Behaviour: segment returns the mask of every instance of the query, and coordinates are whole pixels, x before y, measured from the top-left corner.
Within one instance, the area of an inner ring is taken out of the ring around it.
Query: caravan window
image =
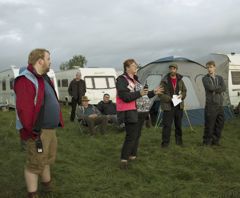
[[[113,77],[108,77],[107,80],[108,78],[108,82],[109,88],[115,88],[115,78]]]
[[[68,87],[68,79],[62,79],[62,87]]]
[[[5,91],[6,89],[6,80],[4,80],[6,79],[2,80],[2,90]]]
[[[115,77],[113,76],[88,76],[84,78],[86,85],[87,88],[90,89],[104,89],[115,88]]]
[[[104,89],[108,88],[107,83],[107,78],[103,77],[95,77],[93,78],[94,80],[94,84],[96,89]]]
[[[93,79],[90,77],[86,77],[84,78],[85,80],[86,88],[92,89],[93,87]]]
[[[240,72],[238,71],[233,71],[231,72],[232,78],[232,84],[235,85],[240,85]]]
[[[147,77],[146,81],[147,79],[147,83],[149,87],[149,90],[151,90],[155,88],[160,85],[161,79],[162,79],[162,75],[158,74],[151,74]],[[142,83],[145,84],[145,82]]]
[[[58,78],[57,84],[58,82],[58,87],[61,87],[61,82]]]
[[[12,91],[13,88],[14,78],[11,78],[9,82],[10,84],[10,88]]]

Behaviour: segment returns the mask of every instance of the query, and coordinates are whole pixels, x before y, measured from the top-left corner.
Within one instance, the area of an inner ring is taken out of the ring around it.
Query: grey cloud
[[[239,21],[240,15],[238,11],[240,2],[232,0],[226,1],[217,1],[197,0],[193,1],[185,0],[121,0],[123,1],[109,0],[70,1],[64,0],[60,1],[54,0],[48,1],[44,0],[40,1],[8,1],[0,1],[0,47],[1,51],[0,58],[1,62],[0,69],[12,64],[21,65],[26,64],[28,54],[32,48],[43,47],[47,48],[51,51],[53,68],[57,70],[60,63],[66,61],[76,54],[80,54],[85,55],[88,61],[88,66],[107,66],[120,67],[125,58],[133,57],[143,65],[161,57],[171,55],[196,56],[215,51],[229,52],[234,51],[239,52],[239,43],[240,27]]]

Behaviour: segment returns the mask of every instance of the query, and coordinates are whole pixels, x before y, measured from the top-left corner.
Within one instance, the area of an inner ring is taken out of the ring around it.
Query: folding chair
[[[83,133],[88,133],[86,132],[87,130],[89,134],[89,130],[90,130],[87,124],[86,125],[86,120],[85,122],[84,117],[78,117],[77,112],[75,115],[75,122],[78,126],[80,132]],[[99,125],[96,125],[95,128],[95,129],[99,129],[98,128]],[[78,104],[76,108],[79,108],[79,106]]]
[[[80,132],[83,133],[84,133],[84,127],[88,127],[86,126],[84,126],[84,121],[83,117],[78,117],[77,113],[76,111],[75,118],[74,122],[75,120],[75,122],[78,126]],[[76,109],[79,108],[79,104],[78,106],[77,104]]]

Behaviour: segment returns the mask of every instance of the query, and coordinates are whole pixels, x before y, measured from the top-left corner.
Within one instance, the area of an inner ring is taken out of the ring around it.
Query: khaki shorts
[[[36,144],[34,140],[30,139],[27,141],[26,146],[26,150],[27,154],[26,158],[26,168],[31,172],[35,174],[41,174],[45,166],[45,165],[49,165],[54,163],[56,158],[57,146],[57,140],[56,133],[55,129],[42,129],[41,136],[42,143],[43,147],[43,151],[42,153],[38,153],[36,148]]]

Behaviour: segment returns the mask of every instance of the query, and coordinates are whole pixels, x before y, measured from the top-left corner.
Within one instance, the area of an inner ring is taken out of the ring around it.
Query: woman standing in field
[[[137,62],[133,59],[127,59],[123,64],[124,69],[124,73],[117,78],[116,86],[117,90],[116,106],[117,108],[118,114],[123,120],[125,124],[126,136],[123,145],[121,153],[121,157],[120,168],[124,169],[128,169],[128,160],[135,160],[136,158],[138,145],[142,127],[146,116],[139,116],[138,114],[136,100],[144,96],[152,97],[156,94],[161,94],[163,90],[159,87],[149,92],[147,87],[139,86],[141,85],[136,74],[137,72]],[[140,87],[140,90],[137,89]]]

